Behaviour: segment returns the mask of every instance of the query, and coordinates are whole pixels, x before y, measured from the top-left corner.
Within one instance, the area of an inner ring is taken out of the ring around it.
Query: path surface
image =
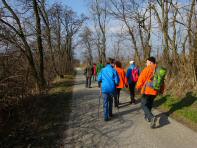
[[[116,108],[113,109],[114,116],[111,121],[105,122],[103,120],[103,115],[102,102],[100,108],[100,116],[98,119],[98,95],[99,89],[96,83],[92,83],[92,88],[84,88],[85,79],[79,68],[75,81],[73,99],[72,104],[72,110],[69,121],[68,125],[69,129],[65,131],[64,148],[76,148],[80,147],[89,148],[102,148],[106,147],[119,148],[197,148],[197,133],[179,123],[174,120],[163,115],[158,118],[157,122],[157,126],[155,129],[151,129],[148,122],[145,121],[143,117],[143,113],[140,107],[140,102],[136,105],[131,105],[127,103],[129,101],[128,94],[124,92],[121,92],[120,102],[122,103],[122,107],[119,110],[119,114]],[[156,115],[159,114],[157,111],[153,111]]]

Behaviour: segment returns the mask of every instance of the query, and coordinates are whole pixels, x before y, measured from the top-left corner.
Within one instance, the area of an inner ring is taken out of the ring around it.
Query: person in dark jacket
[[[93,66],[92,68],[91,64],[88,64],[85,69],[84,72],[84,74],[86,78],[86,82],[85,87],[91,88],[91,81],[93,73]]]
[[[98,76],[98,82],[101,83],[101,91],[103,99],[104,113],[104,121],[108,121],[111,116],[112,118],[112,110],[113,98],[115,97],[116,93],[116,86],[118,86],[120,81],[117,71],[113,68],[114,64],[114,59],[109,58],[109,59],[105,67],[105,68],[102,69]]]
[[[137,70],[137,75],[139,75],[139,70],[136,66],[134,61],[132,61],[134,60],[130,61],[130,65],[127,71],[126,75],[128,82],[130,95],[131,103],[130,101],[131,105],[133,102],[135,104],[136,103],[135,94],[135,86],[137,81],[135,80],[134,79],[132,73],[133,70]]]

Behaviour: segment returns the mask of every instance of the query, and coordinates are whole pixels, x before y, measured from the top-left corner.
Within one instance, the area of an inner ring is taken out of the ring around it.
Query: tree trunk
[[[193,55],[192,58],[193,56],[192,60],[193,58],[192,66],[193,70],[193,74],[194,78],[193,76],[194,79],[193,80],[194,84],[197,84],[196,81],[197,83],[197,32],[196,32],[194,37],[193,46]]]
[[[39,51],[39,74],[40,80],[38,86],[39,84],[40,89],[43,89],[46,85],[46,83],[44,75],[44,58],[43,51],[42,40],[41,33],[42,35],[41,28],[40,18],[38,10],[38,5],[37,0],[33,0],[33,7],[36,20],[36,31],[37,43],[37,47]]]

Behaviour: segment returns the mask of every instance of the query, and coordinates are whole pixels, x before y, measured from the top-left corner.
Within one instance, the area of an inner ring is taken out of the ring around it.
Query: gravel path
[[[99,118],[98,115],[98,99],[99,89],[96,82],[92,83],[92,88],[85,88],[85,78],[82,74],[81,70],[79,68],[76,76],[74,88],[73,92],[72,111],[69,120],[68,126],[68,130],[65,131],[64,148],[95,148],[99,147],[102,148],[106,147],[123,148],[197,148],[197,133],[179,123],[174,120],[163,115],[156,111],[153,112],[157,115],[160,116],[157,121],[157,126],[155,129],[151,129],[148,122],[145,121],[143,117],[143,113],[140,106],[140,103],[133,105],[128,104],[129,99],[129,95],[125,92],[121,91],[120,102],[122,103],[119,111],[115,108],[113,108],[113,112],[114,116],[110,121],[106,122],[103,121],[103,114],[102,99],[101,101]]]

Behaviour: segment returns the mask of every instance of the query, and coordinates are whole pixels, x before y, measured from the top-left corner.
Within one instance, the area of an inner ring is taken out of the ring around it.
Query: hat
[[[135,62],[132,60],[128,63],[133,64]]]
[[[156,62],[156,61],[155,57],[150,57],[146,59],[149,61],[150,61],[155,64]]]

